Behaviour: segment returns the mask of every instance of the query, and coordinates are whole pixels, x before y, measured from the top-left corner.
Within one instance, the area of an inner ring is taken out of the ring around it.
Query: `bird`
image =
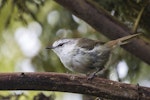
[[[127,41],[139,35],[141,34],[133,34],[131,35],[130,35],[120,38],[106,42],[103,42],[99,40],[94,40],[86,38],[65,38],[57,40],[50,46],[46,47],[46,49],[52,49],[60,59],[60,60],[66,68],[73,72],[81,73],[85,74],[89,74],[89,73],[93,74],[89,77],[93,78],[96,74],[98,72],[105,68],[105,66],[107,63],[109,59],[111,53],[114,49],[115,48],[121,45],[127,44],[130,41]]]

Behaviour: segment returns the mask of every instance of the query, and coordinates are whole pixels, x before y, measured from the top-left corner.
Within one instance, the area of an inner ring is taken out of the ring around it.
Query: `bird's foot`
[[[100,72],[105,72],[103,71],[107,69],[100,67],[102,68],[96,69],[98,70],[92,73],[87,75],[88,76],[87,80],[91,80],[98,75],[95,75]]]
[[[89,74],[87,78],[87,80],[91,80],[95,77],[97,72],[95,72],[90,74]]]

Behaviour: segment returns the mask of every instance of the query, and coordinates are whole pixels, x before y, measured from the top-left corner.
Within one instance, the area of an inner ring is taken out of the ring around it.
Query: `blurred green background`
[[[68,38],[83,37],[105,41],[110,40],[99,33],[83,21],[75,16],[69,11],[52,0],[0,0],[0,72],[55,72],[64,73],[71,72],[64,68],[57,56],[52,51],[44,49],[48,46],[52,44],[57,39],[66,37]],[[133,29],[135,21],[137,20],[137,17],[141,11],[141,9],[144,9],[142,16],[137,30],[144,33],[142,37],[144,40],[150,43],[150,19],[150,3],[146,0],[92,0],[94,1],[108,11],[112,15],[125,24],[129,27]],[[112,80],[135,84],[139,83],[141,85],[150,87],[150,66],[140,60],[122,49],[123,48],[119,48],[114,52],[116,56],[113,56],[114,62],[110,67],[110,71],[108,75],[111,80]],[[37,95],[38,97],[41,91],[6,91],[0,91],[0,98],[10,96],[11,100],[17,100],[12,95],[21,95],[18,100],[31,100]],[[82,100],[82,95],[71,94],[67,93],[67,94],[55,92],[43,92],[42,91],[43,95],[49,96],[58,100],[70,100],[70,95],[72,100]]]

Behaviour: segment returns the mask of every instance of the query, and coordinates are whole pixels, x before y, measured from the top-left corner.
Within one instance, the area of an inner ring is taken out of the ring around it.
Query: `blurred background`
[[[72,73],[64,68],[57,56],[50,50],[44,49],[49,45],[50,45],[56,40],[60,38],[71,38],[82,37],[104,41],[109,41],[109,39],[99,33],[82,20],[74,15],[66,9],[58,4],[52,0],[0,0],[0,72],[45,72]],[[137,30],[144,33],[142,38],[146,41],[150,43],[150,3],[146,0],[92,0],[94,1],[108,11],[111,15],[115,17],[130,28],[133,28],[138,15],[142,11],[142,16]],[[113,53],[115,53],[113,64],[109,68],[109,72],[107,76],[112,80],[135,84],[139,83],[140,85],[150,87],[150,65],[148,65],[139,59],[135,57],[121,48],[119,48]],[[12,100],[33,100],[31,99],[40,100],[44,100],[38,98],[42,97],[49,98],[48,100],[83,100],[81,95],[77,94],[57,92],[33,91],[0,91],[0,100],[3,100],[3,98],[9,98],[5,100],[16,98]]]

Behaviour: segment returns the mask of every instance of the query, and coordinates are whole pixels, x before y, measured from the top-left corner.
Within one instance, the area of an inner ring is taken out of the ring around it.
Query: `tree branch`
[[[118,21],[109,14],[103,9],[99,7],[90,0],[55,0],[55,1],[63,6],[72,12],[72,13],[85,21],[98,31],[102,33],[106,36],[110,38],[111,39],[116,39],[120,37],[127,36],[125,35],[133,34],[132,30],[128,28],[124,25]],[[122,47],[128,51],[141,59],[145,62],[149,64],[150,64],[150,48],[150,44],[144,42],[143,40],[139,39],[134,39],[134,40],[126,45],[125,45]]]
[[[92,80],[87,80],[87,77],[80,75],[64,74],[52,73],[48,72],[50,73],[0,73],[0,90],[40,90],[57,91],[68,92],[86,94],[100,97],[107,98],[113,100],[150,100],[150,88],[143,87],[141,86],[128,84],[116,82],[110,80],[99,78],[95,78]]]

